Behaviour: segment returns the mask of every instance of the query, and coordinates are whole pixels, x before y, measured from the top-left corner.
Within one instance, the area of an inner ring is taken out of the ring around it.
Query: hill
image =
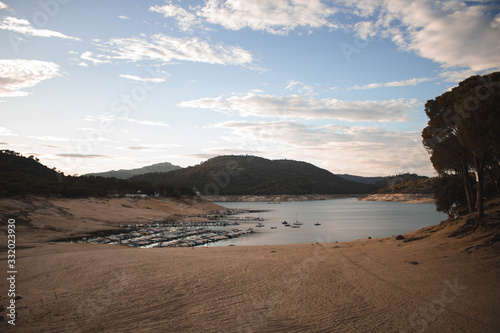
[[[366,177],[353,175],[347,174],[338,174],[336,175],[340,177],[347,180],[356,182],[364,184],[375,184],[381,181],[388,177]]]
[[[140,168],[132,169],[127,169],[113,170],[104,172],[96,173],[90,173],[83,176],[112,177],[119,179],[127,179],[137,175],[141,175],[146,173],[163,172],[168,172],[182,168],[180,166],[174,165],[168,162],[163,163],[159,163],[144,167]]]
[[[309,163],[290,160],[271,160],[254,156],[240,156],[230,155],[212,158],[198,165],[165,173],[152,173],[132,177],[131,180],[149,181],[154,185],[162,184],[172,187],[186,186],[193,188],[205,195],[274,195],[289,194],[293,195],[312,194],[348,194],[363,193],[369,188],[363,184],[346,180]]]
[[[156,193],[166,197],[186,195],[194,195],[193,191],[180,186],[177,188],[173,188],[166,186],[152,186],[149,182],[133,181],[122,179],[87,176],[74,177],[65,175],[40,163],[38,159],[32,156],[25,157],[16,152],[8,150],[0,150],[0,196],[22,196],[35,194],[40,195],[52,195],[64,197],[85,197],[94,196],[99,197],[111,195],[120,195],[140,193],[152,195]]]
[[[432,193],[432,183],[425,182],[430,178],[426,176],[420,176],[416,174],[404,173],[394,176],[385,177],[383,180],[372,185],[370,188],[371,193],[378,193],[382,194],[389,193]]]

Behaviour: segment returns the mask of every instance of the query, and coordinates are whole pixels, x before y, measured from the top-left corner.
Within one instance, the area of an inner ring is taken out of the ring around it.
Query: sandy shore
[[[215,202],[276,202],[299,201],[326,200],[334,199],[338,199],[354,197],[358,195],[342,194],[310,194],[306,195],[222,195],[204,196],[208,201]]]
[[[434,203],[434,198],[432,194],[400,194],[395,193],[391,194],[374,194],[363,196],[358,197],[359,200],[364,201],[389,201],[407,203]]]
[[[472,232],[456,232],[467,229],[467,217],[430,227],[405,235],[405,239],[387,238],[341,243],[307,244],[272,246],[235,246],[227,247],[140,249],[109,245],[79,244],[48,244],[44,229],[18,229],[16,294],[23,298],[16,301],[16,327],[10,326],[4,321],[0,323],[1,330],[17,332],[425,332],[500,332],[500,292],[500,242],[493,242],[499,238],[500,200],[489,204],[487,223]],[[117,221],[99,219],[101,213],[86,211],[87,201],[77,202],[51,201],[52,209],[64,206],[68,217],[82,230],[95,225],[106,226]],[[171,214],[164,210],[144,209],[144,203],[136,202],[137,208],[127,208],[131,219],[147,214]],[[6,291],[9,287],[6,278],[0,280],[0,305],[7,307]],[[49,220],[31,214],[31,223],[41,226]],[[2,251],[2,271],[6,272],[6,254]],[[191,205],[193,210],[202,210],[206,203]],[[114,211],[106,208],[107,216],[114,216]],[[92,215],[96,220],[85,223]]]

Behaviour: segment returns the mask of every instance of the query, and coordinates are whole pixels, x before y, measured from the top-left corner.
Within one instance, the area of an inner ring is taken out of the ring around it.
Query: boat
[[[260,227],[258,228],[263,227],[264,227],[264,224],[263,224],[259,222],[254,226],[256,227]]]
[[[300,225],[292,225],[291,228],[300,228]]]
[[[287,221],[283,221],[282,224],[285,225],[289,223]]]
[[[270,229],[277,229],[277,227],[273,226],[275,227],[270,227]]]
[[[288,223],[284,224],[285,227],[290,227],[292,226]]]
[[[296,218],[294,223],[293,221],[293,225],[298,226],[303,225],[303,223],[298,221],[297,218],[297,212],[296,214]]]
[[[318,226],[322,225],[320,224],[322,223],[317,222],[313,225]]]

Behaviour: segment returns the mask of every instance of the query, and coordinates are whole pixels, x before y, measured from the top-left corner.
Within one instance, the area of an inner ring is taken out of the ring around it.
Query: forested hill
[[[142,167],[143,168],[129,169],[111,170],[111,171],[96,173],[91,173],[84,175],[87,176],[112,177],[119,179],[127,179],[134,176],[143,174],[147,173],[158,172],[168,172],[174,170],[180,169],[180,166],[174,165],[168,162],[159,163],[148,166]]]
[[[149,182],[132,181],[114,178],[75,176],[66,176],[62,173],[55,170],[51,169],[40,163],[38,159],[33,156],[25,157],[19,153],[8,150],[0,150],[0,197],[5,196],[21,196],[34,194],[41,195],[52,195],[66,197],[80,197],[117,195],[133,194],[140,193],[152,195],[156,193],[165,196],[194,195],[192,190],[182,187],[176,188],[172,188],[165,186],[151,186]]]
[[[369,189],[367,185],[346,180],[309,163],[290,160],[273,160],[252,156],[240,156],[231,155],[212,158],[198,165],[165,173],[151,173],[129,178],[133,180],[151,181],[153,185],[163,184],[172,187],[187,186],[195,188],[204,195],[252,195],[285,194],[295,195],[310,194],[348,194],[363,193]]]

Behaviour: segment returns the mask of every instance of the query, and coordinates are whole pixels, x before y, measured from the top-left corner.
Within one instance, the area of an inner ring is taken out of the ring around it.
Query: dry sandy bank
[[[305,195],[222,195],[204,196],[208,201],[215,202],[275,202],[298,201],[324,200],[335,199],[348,198],[352,197],[356,197],[358,195],[342,194],[309,194]]]
[[[32,243],[17,252],[17,269],[16,292],[23,297],[16,302],[18,318],[15,327],[7,327],[12,332],[360,332],[500,332],[500,292],[500,246],[498,232],[500,199],[487,209],[489,217],[486,224],[469,233],[463,232],[454,237],[448,236],[468,225],[466,217],[405,235],[407,241],[390,238],[366,240],[344,243],[304,244],[279,246],[140,249],[109,245]],[[0,279],[0,304],[6,305],[7,279]],[[6,271],[3,259],[1,271]],[[8,325],[1,322],[2,330]]]
[[[396,193],[392,194],[373,194],[360,197],[358,199],[362,201],[390,201],[406,203],[434,203],[434,199],[433,195],[423,194],[399,194]]]

